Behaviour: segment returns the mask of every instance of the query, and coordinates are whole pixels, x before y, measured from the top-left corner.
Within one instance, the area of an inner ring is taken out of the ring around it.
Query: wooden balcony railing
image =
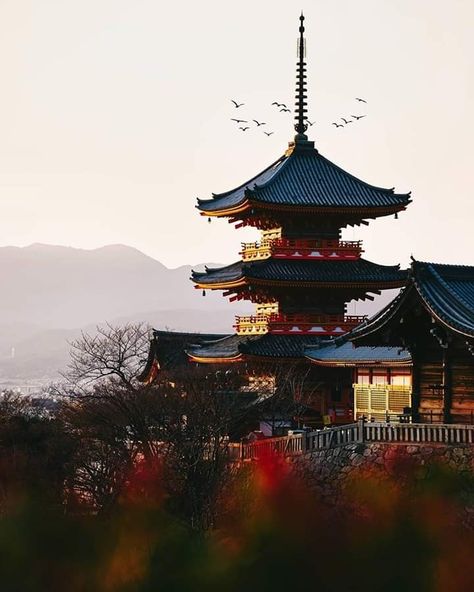
[[[248,316],[236,316],[236,322],[234,326],[238,335],[262,335],[268,333],[268,325],[269,315],[250,315]]]
[[[271,257],[283,259],[306,259],[329,260],[350,260],[359,259],[362,252],[362,241],[317,240],[315,239],[282,239],[280,238],[251,243],[242,243],[242,249],[241,254],[244,261],[264,259]]]
[[[269,333],[288,334],[303,333],[327,335],[340,335],[349,331],[364,321],[368,317],[362,316],[324,315],[280,314],[278,315],[271,315],[269,319]]]
[[[238,462],[256,460],[263,457],[274,454],[285,456],[292,456],[315,451],[336,448],[356,443],[375,442],[407,444],[414,443],[419,444],[474,445],[474,426],[458,424],[438,424],[366,422],[362,419],[354,423],[343,426],[308,432],[304,432],[277,438],[268,438],[250,443],[233,443],[229,444],[228,452],[230,461]]]
[[[271,315],[238,316],[234,326],[238,334],[245,335],[272,333],[279,334],[303,334],[326,335],[341,335],[351,330],[366,320],[367,316],[322,315],[286,314],[273,314]]]

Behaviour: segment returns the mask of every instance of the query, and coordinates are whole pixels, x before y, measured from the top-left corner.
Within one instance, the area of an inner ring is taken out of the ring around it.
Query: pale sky
[[[195,211],[195,199],[231,189],[256,174],[282,154],[293,135],[292,118],[269,106],[275,100],[293,104],[299,11],[303,8],[306,16],[310,119],[318,121],[309,133],[322,154],[369,183],[413,192],[413,204],[395,221],[393,217],[372,222],[369,227],[346,232],[346,238],[364,238],[366,258],[380,263],[408,265],[410,254],[421,260],[474,264],[472,155],[474,76],[473,0],[315,0],[296,3],[281,0],[166,2],[153,0],[0,0],[0,245],[26,245],[37,242],[92,248],[115,242],[133,246],[171,266],[206,261],[230,262],[237,259],[240,245],[253,231],[237,231],[224,220],[209,223]],[[229,120],[236,115],[264,120],[275,133],[269,138],[260,131],[239,132]],[[338,117],[367,112],[366,118],[342,131],[331,125]],[[247,103],[236,112],[231,97]],[[367,98],[367,106],[355,102],[355,96]]]

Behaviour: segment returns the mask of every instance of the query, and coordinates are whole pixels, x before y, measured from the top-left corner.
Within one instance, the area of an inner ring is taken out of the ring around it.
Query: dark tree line
[[[7,500],[10,491],[22,491],[45,500],[50,497],[67,512],[109,515],[118,506],[138,466],[152,473],[159,471],[171,512],[196,530],[206,530],[214,524],[216,499],[230,473],[227,461],[228,435],[246,420],[248,412],[233,395],[241,380],[236,374],[199,368],[180,369],[177,373],[162,372],[152,385],[141,384],[137,378],[142,370],[148,347],[148,327],[130,324],[123,327],[104,326],[93,336],[86,334],[72,344],[71,361],[62,384],[54,388],[58,403],[52,411],[44,412],[25,397],[4,396],[0,408],[0,456],[3,467],[0,478],[1,500]]]
[[[336,507],[317,494],[287,464],[272,457],[234,474],[227,463],[228,435],[255,419],[236,393],[242,385],[240,374],[206,367],[162,373],[153,385],[143,385],[137,380],[147,339],[146,328],[133,326],[117,329],[110,327],[97,337],[85,336],[76,343],[67,382],[56,388],[57,406],[5,393],[0,399],[0,588],[9,592],[64,592],[150,592],[154,590],[199,590],[239,592],[252,587],[275,592],[293,587],[327,590],[462,591],[473,589],[472,560],[473,532],[457,519],[472,508],[473,473],[460,474],[447,467],[422,467],[426,475],[420,480],[420,467],[403,466],[390,480],[376,472],[362,473],[349,489],[339,493],[349,511]],[[277,418],[305,387],[302,374],[280,369],[266,399],[268,416]]]
[[[219,367],[181,366],[174,370],[160,371],[156,380],[148,385],[139,381],[148,350],[149,328],[141,323],[117,327],[109,325],[99,327],[94,335],[85,334],[71,344],[71,358],[62,383],[54,391],[58,402],[53,410],[43,409],[22,397],[4,397],[0,411],[5,417],[0,426],[0,452],[3,463],[14,463],[15,471],[5,470],[4,475],[17,474],[28,490],[30,483],[63,505],[65,512],[108,514],[116,508],[138,465],[161,473],[170,509],[194,529],[205,530],[214,524],[218,495],[232,475],[228,460],[229,436],[245,433],[245,429],[255,423],[262,408],[270,421],[295,412],[297,395],[303,388],[305,376],[291,368],[275,368],[273,381],[259,405],[249,405],[249,399],[238,392],[244,380],[241,372]]]

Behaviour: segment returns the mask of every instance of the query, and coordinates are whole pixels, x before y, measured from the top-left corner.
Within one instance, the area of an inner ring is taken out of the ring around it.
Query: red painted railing
[[[236,323],[234,326],[238,332],[244,333],[263,332],[282,334],[295,334],[304,333],[320,335],[339,335],[349,331],[366,320],[366,316],[323,315],[307,314],[274,314],[268,316],[260,315],[240,317],[236,317]],[[250,325],[254,325],[254,331],[251,330]]]
[[[323,315],[286,314],[280,314],[278,315],[271,315],[269,318],[268,329],[270,333],[288,334],[301,333],[309,333],[331,335],[338,335],[349,331],[366,320],[366,316]]]
[[[351,260],[360,258],[362,251],[362,241],[317,240],[315,239],[287,239],[282,238],[276,239],[265,240],[261,242],[249,243],[242,243],[242,249],[241,253],[244,260],[256,259],[270,257],[286,259],[290,258],[301,259],[338,260],[338,259]]]

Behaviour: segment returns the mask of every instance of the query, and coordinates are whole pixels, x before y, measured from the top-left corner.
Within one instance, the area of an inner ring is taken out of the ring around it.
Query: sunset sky
[[[298,18],[301,7],[306,14],[310,120],[317,120],[309,133],[322,154],[367,182],[413,194],[413,204],[395,221],[393,217],[375,221],[367,228],[346,231],[345,238],[364,238],[366,257],[379,263],[408,265],[410,254],[421,260],[474,264],[472,143],[474,136],[474,2],[467,0],[315,0],[299,5],[280,0],[242,0],[226,3],[211,0],[171,2],[145,0],[0,0],[0,244],[22,246],[37,242],[92,248],[115,242],[133,246],[171,266],[204,261],[230,262],[237,259],[240,242],[253,235],[252,231],[236,231],[224,221],[207,222],[194,208],[196,195],[205,198],[244,182],[279,157],[294,134],[291,117],[270,106],[274,100],[293,105]],[[241,133],[229,119],[235,115],[263,120],[275,134],[268,138],[261,130]],[[341,130],[330,124],[343,116],[365,113],[367,117]],[[230,104],[231,97],[246,103],[238,111]],[[355,97],[365,97],[367,106],[355,101]]]

